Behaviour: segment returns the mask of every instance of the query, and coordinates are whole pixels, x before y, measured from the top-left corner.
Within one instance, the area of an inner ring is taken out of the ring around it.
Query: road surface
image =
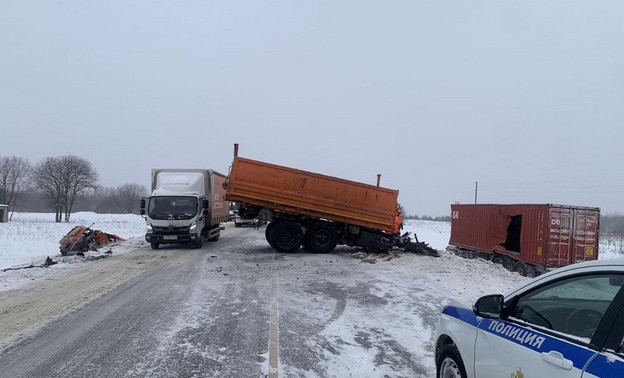
[[[334,253],[323,255],[306,253],[276,254],[265,241],[263,229],[238,228],[228,225],[217,243],[207,243],[199,250],[172,246],[154,250],[144,248],[125,254],[87,263],[60,275],[0,294],[0,377],[204,377],[209,376],[232,377],[430,377],[435,375],[432,357],[431,335],[441,307],[447,299],[444,285],[432,278],[431,273],[450,274],[445,259],[398,253],[381,255],[369,254],[350,248],[338,248]]]

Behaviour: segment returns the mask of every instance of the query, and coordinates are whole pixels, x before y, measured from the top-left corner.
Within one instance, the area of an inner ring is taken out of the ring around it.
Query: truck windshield
[[[148,211],[148,216],[153,219],[175,219],[177,220],[190,219],[197,215],[198,209],[198,199],[194,197],[178,196],[164,196],[160,197],[153,197],[149,200]]]

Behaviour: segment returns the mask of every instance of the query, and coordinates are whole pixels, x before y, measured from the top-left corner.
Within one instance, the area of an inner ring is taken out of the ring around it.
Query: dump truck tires
[[[268,224],[265,230],[265,237],[267,241],[270,245],[271,247],[275,248],[273,244],[272,245],[271,235],[272,229],[275,224],[275,222],[272,222]]]
[[[268,239],[271,246],[279,252],[286,253],[292,253],[299,249],[302,243],[303,237],[303,232],[301,228],[297,223],[286,220],[276,222],[272,222],[272,227],[267,230]]]
[[[304,243],[307,249],[308,249],[312,252],[319,253],[328,253],[334,250],[336,246],[338,238],[336,228],[330,222],[319,222],[311,226],[307,231],[305,235]]]
[[[155,250],[159,248],[159,243],[152,242],[151,244],[151,248]]]

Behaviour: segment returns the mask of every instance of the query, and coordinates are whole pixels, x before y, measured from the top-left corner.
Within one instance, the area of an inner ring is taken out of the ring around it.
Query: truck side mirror
[[[145,198],[142,198],[140,201],[140,215],[144,216],[146,212],[145,213],[145,208],[146,202]]]
[[[206,199],[204,199],[202,205],[203,209],[208,209],[209,207],[209,201]]]

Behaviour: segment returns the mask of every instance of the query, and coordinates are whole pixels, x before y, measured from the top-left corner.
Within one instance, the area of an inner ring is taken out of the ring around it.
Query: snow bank
[[[624,235],[601,235],[599,242],[599,259],[624,258]]]
[[[53,214],[31,213],[15,213],[11,222],[5,223],[0,223],[0,270],[11,267],[34,264],[39,265],[43,263],[47,257],[60,257],[59,246],[59,240],[74,227],[78,225],[86,225],[102,231],[120,236],[129,241],[112,247],[113,253],[122,253],[136,248],[133,238],[143,238],[145,230],[145,221],[139,215],[125,214],[97,214],[90,212],[79,212],[72,215],[69,223],[55,223]]]
[[[451,226],[450,222],[433,221],[425,220],[413,220],[412,219],[404,221],[404,227],[402,232],[409,232],[413,235],[416,235],[419,241],[428,243],[432,247],[438,250],[445,250],[449,242]]]

